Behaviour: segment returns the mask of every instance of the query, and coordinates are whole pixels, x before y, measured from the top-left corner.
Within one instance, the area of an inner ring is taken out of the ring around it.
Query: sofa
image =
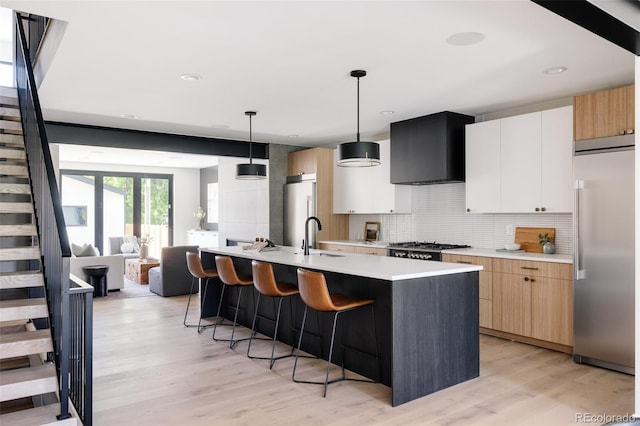
[[[133,258],[139,258],[139,247],[136,236],[118,236],[114,237],[109,237],[109,255],[118,255],[122,260],[123,267],[124,269],[125,260]],[[132,252],[123,253],[121,249],[126,242],[131,246]]]
[[[87,282],[87,278],[82,268],[83,266],[96,265],[105,265],[109,266],[109,270],[107,274],[107,290],[121,290],[124,286],[124,263],[121,256],[117,255],[109,255],[105,256],[95,256],[73,257],[70,258],[70,273]]]
[[[189,294],[191,289],[192,279],[193,277],[188,269],[186,261],[186,251],[198,252],[198,245],[185,245],[183,246],[164,247],[161,249],[160,266],[149,269],[149,290],[158,295],[165,297]],[[194,288],[193,293],[199,292],[197,284]]]

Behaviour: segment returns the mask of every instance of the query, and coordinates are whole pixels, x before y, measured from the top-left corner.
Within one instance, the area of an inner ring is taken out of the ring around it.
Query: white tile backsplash
[[[507,225],[535,227],[551,227],[556,229],[556,253],[573,254],[572,214],[466,214],[464,182],[449,184],[418,186],[412,187],[412,214],[350,215],[349,239],[355,239],[363,233],[365,221],[381,221],[381,240],[393,242],[417,240],[456,244],[466,244],[474,247],[491,249],[501,247],[505,243],[513,241],[514,235],[507,235]]]

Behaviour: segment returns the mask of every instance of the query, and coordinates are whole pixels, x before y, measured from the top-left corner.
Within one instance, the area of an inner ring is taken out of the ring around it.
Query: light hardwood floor
[[[569,355],[481,335],[481,374],[478,378],[394,408],[390,406],[390,389],[382,385],[344,381],[330,386],[327,398],[322,397],[321,386],[292,383],[291,379],[292,359],[279,360],[269,371],[268,361],[251,360],[246,357],[247,342],[240,342],[233,351],[224,343],[211,341],[211,329],[199,334],[192,328],[184,328],[182,322],[187,296],[164,298],[155,296],[124,299],[100,298],[94,304],[94,425],[103,425],[372,425],[575,425],[577,412],[595,415],[633,414],[634,381],[632,376],[574,363]],[[301,372],[305,374],[321,373],[323,365],[305,358]]]

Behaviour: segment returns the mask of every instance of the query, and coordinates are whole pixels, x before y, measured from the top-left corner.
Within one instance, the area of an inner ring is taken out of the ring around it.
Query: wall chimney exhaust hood
[[[475,122],[474,117],[446,111],[438,113],[397,122],[391,123],[390,147],[391,151],[391,184],[409,184],[418,185],[457,182],[465,182],[465,125]]]

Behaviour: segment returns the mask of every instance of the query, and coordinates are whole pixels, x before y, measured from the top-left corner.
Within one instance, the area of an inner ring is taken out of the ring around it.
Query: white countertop
[[[474,248],[464,248],[460,249],[441,250],[445,254],[454,254],[500,258],[535,261],[541,261],[573,264],[573,256],[568,254],[553,254],[549,255],[541,253],[523,252],[525,253],[514,253],[502,251],[499,252],[494,249]],[[350,246],[367,247],[388,248],[389,242],[380,241],[368,242],[353,240],[335,240],[333,241],[320,241],[320,243],[346,245]]]
[[[366,247],[387,248],[390,242],[384,241],[374,241],[368,242],[361,240],[338,240],[328,241],[319,241],[319,243],[332,244],[345,245],[349,246]]]
[[[316,250],[311,250],[311,255],[305,257],[301,249],[293,247],[279,246],[280,250],[258,252],[254,250],[243,250],[241,246],[228,246],[213,248],[202,248],[203,252],[222,254],[256,260],[319,270],[392,281],[461,273],[483,270],[482,266],[409,259],[361,254],[345,253],[338,254],[332,251]]]
[[[527,252],[521,253],[514,253],[502,251],[498,252],[494,249],[468,248],[444,250],[443,249],[442,254],[452,254],[488,257],[514,259],[514,260],[539,261],[573,264],[573,256],[568,254],[548,254]]]

